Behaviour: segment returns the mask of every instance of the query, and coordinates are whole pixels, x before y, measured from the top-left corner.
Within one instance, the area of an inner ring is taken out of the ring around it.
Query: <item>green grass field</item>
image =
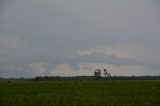
[[[27,82],[0,82],[0,106],[160,106],[160,81],[53,81],[39,82],[29,81]]]

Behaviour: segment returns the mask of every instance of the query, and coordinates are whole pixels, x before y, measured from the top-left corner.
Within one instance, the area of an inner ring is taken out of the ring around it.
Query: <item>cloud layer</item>
[[[6,1],[2,0],[0,3],[0,77],[33,77],[39,75],[92,75],[92,70],[98,66],[94,65],[97,64],[101,67],[109,67],[113,69],[111,73],[121,75],[129,75],[133,74],[142,75],[155,75],[159,74],[159,68],[157,64],[160,64],[160,49],[159,45],[160,33],[160,10],[158,1],[154,0],[153,1],[145,0],[138,1],[138,0],[131,1],[125,0],[120,1],[90,0],[75,1],[71,0],[67,1],[63,0],[59,1],[53,0],[34,0],[20,1],[22,0]],[[88,70],[81,67],[86,67],[86,63],[89,67]]]

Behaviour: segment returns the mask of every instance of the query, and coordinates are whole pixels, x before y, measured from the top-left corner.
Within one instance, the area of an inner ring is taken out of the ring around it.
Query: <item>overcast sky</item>
[[[93,75],[94,70],[98,68],[102,69],[107,68],[112,75],[160,75],[160,4],[159,0],[83,0],[1,0],[0,3],[0,77],[31,77],[47,75],[60,76],[90,75]]]

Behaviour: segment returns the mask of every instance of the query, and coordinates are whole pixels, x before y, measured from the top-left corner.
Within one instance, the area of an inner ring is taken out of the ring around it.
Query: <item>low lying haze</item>
[[[0,3],[0,77],[30,77],[47,75],[60,76],[92,75],[95,69],[98,68],[102,69],[106,67],[112,75],[160,75],[160,4],[159,0],[82,0],[1,0]]]

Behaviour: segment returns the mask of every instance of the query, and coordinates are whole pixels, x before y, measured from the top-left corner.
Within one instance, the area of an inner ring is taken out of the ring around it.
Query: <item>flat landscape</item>
[[[110,81],[106,80],[107,81],[18,81],[6,82],[4,81],[0,82],[0,106],[160,106],[160,81],[134,81],[126,80],[122,81],[118,80],[114,80]]]

